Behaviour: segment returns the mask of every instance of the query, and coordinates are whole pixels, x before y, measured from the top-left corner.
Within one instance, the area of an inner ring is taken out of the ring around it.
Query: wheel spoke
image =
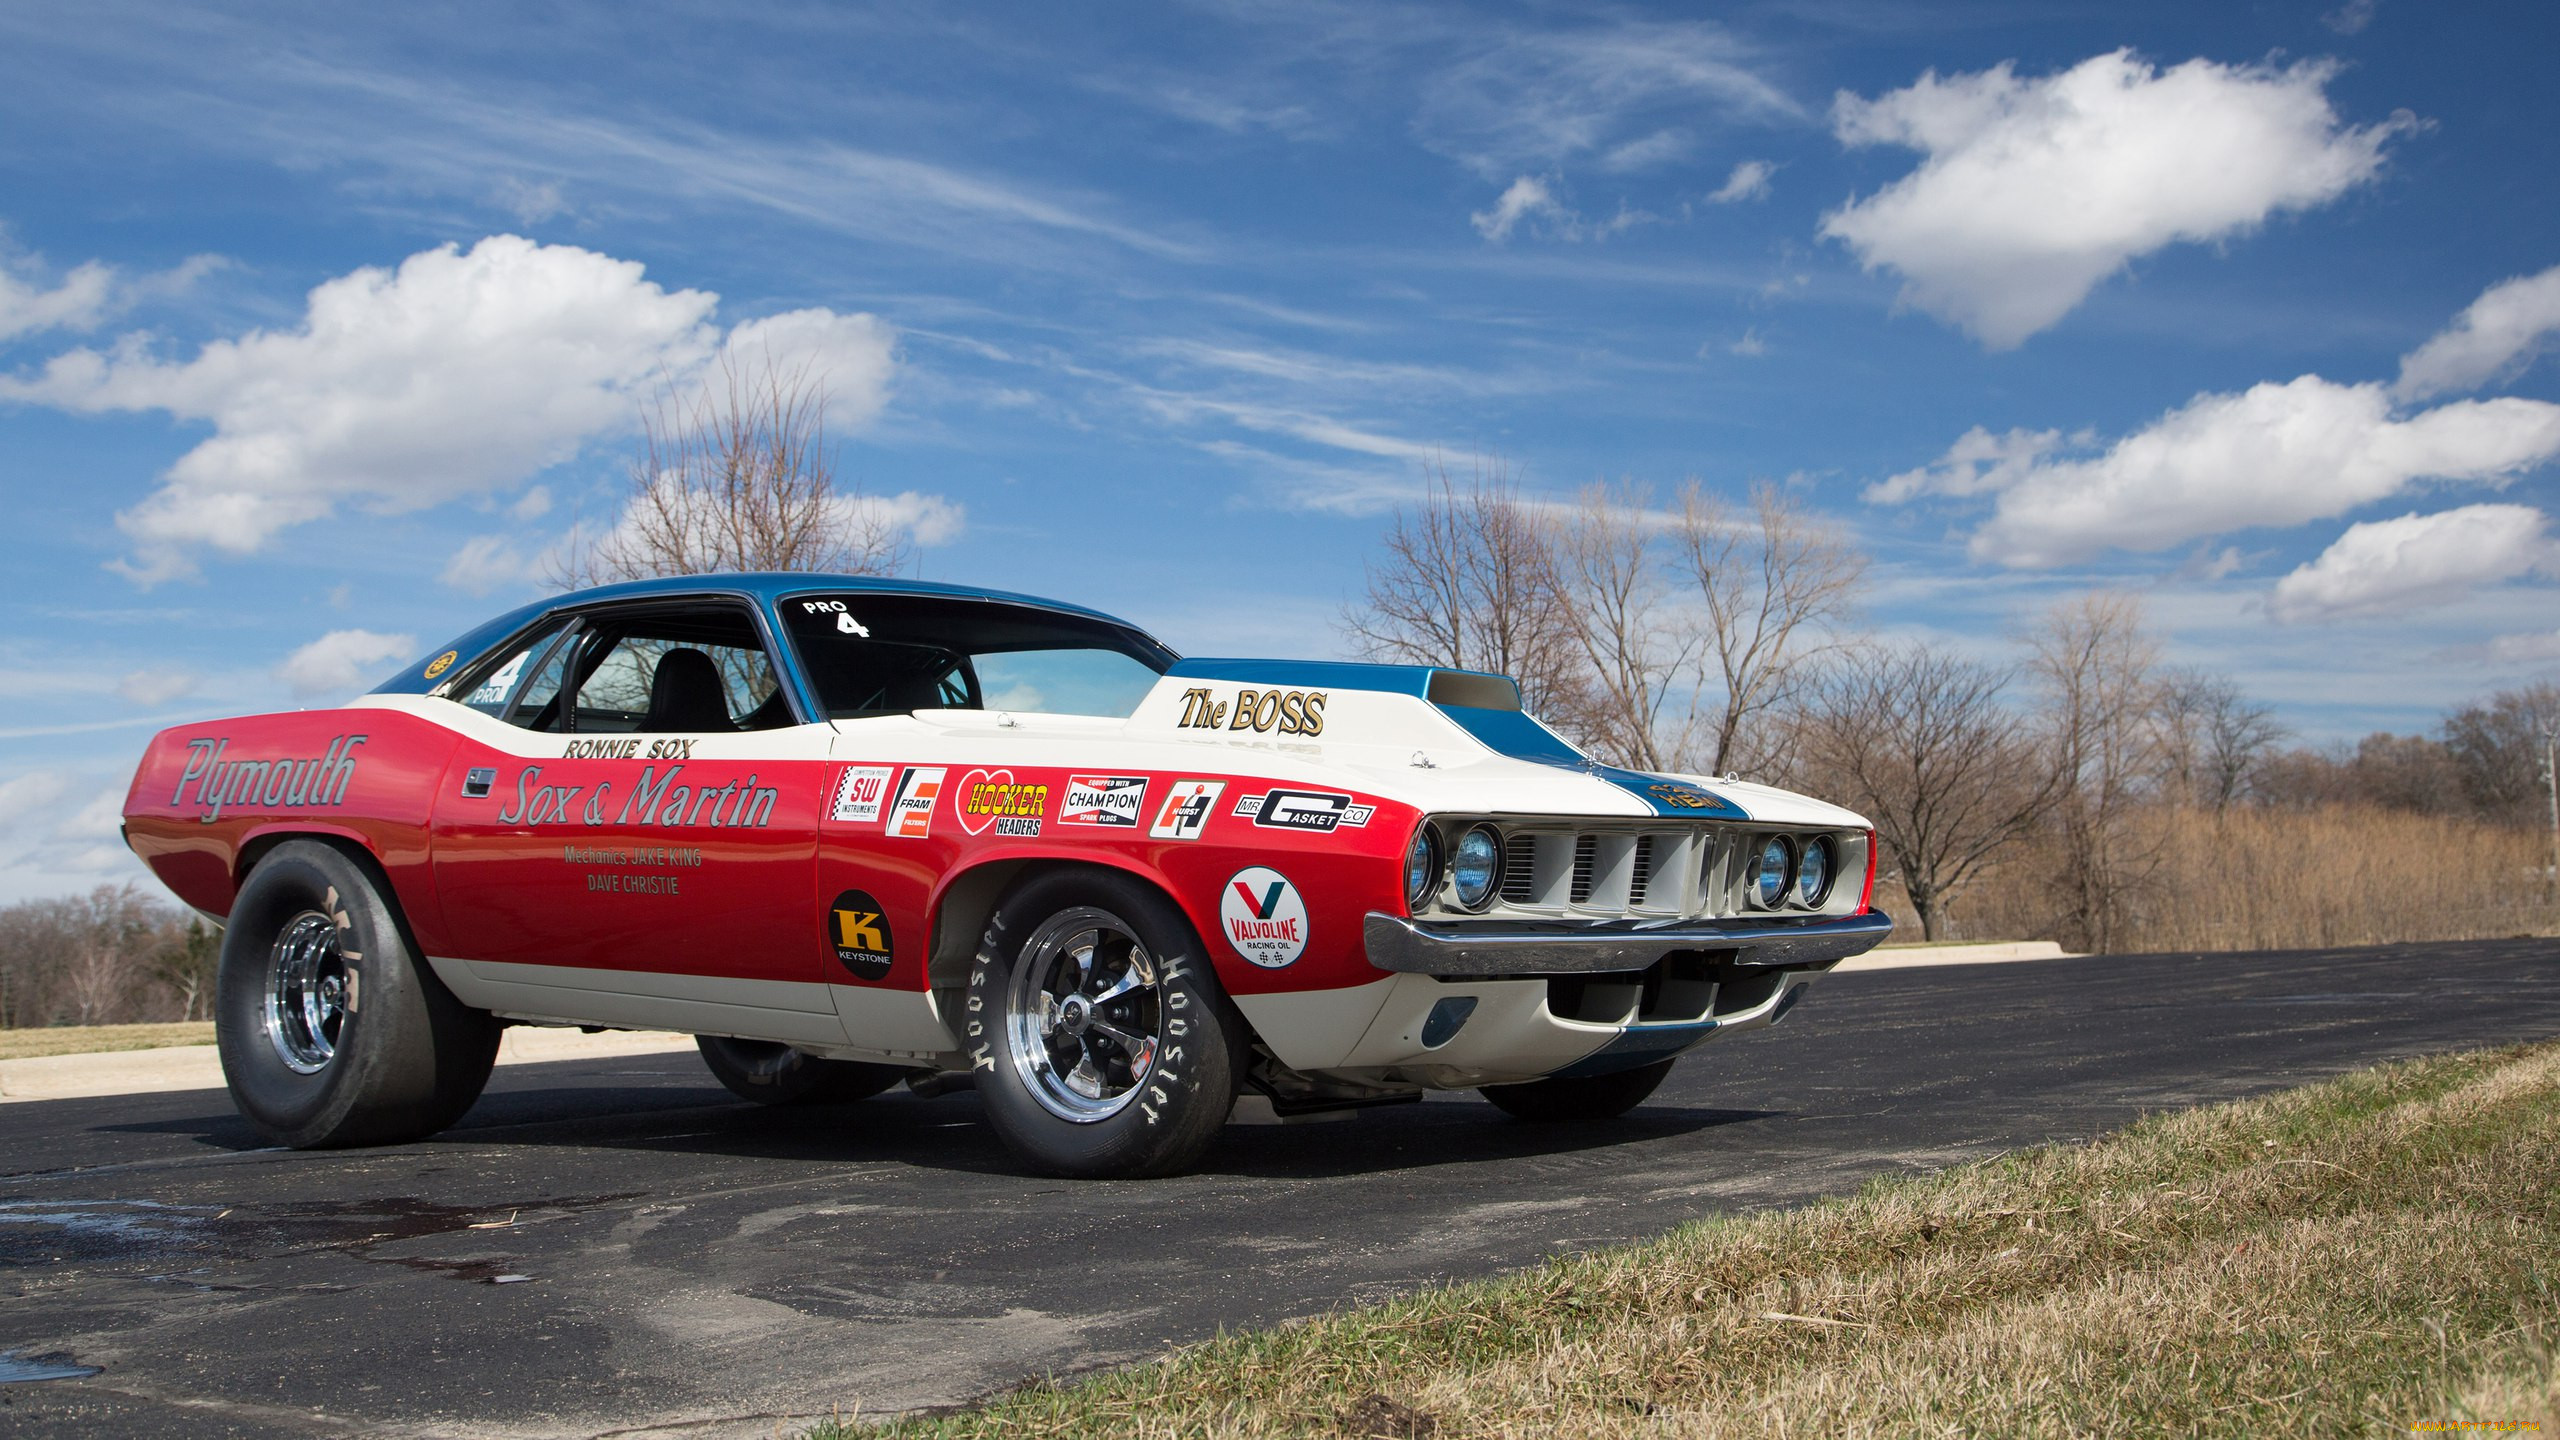
[[[1151,1070],[1156,1050],[1154,1038],[1134,1034],[1104,1021],[1096,1020],[1091,1027],[1117,1046],[1130,1071],[1130,1085],[1135,1086]]]

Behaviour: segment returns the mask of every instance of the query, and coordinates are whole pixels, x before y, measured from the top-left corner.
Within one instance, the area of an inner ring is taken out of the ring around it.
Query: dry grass
[[[1322,1436],[1381,1433],[1477,1436],[2406,1435],[2416,1421],[2549,1419],[2554,1399],[2551,1340],[2560,1324],[2560,1043],[2395,1065],[2264,1100],[2157,1117],[2092,1146],[2043,1149],[1798,1210],[1687,1226],[1659,1241],[1189,1349],[1159,1365],[1013,1394],[969,1412],[826,1436]]]
[[[2161,865],[2137,894],[2118,949],[2128,952],[2294,949],[2560,933],[2560,912],[2542,878],[2551,856],[2549,835],[2466,820],[2373,809],[2207,811],[2163,806],[2139,818],[2145,840],[2156,841]],[[2054,910],[2023,851],[1960,897],[1950,914],[1950,938],[2056,938]],[[1897,890],[1880,881],[1878,903],[1899,917],[1911,913]]]
[[[215,1043],[215,1028],[212,1022],[170,1022],[158,1023],[88,1026],[59,1026],[0,1030],[0,1061],[74,1054],[99,1053]]]

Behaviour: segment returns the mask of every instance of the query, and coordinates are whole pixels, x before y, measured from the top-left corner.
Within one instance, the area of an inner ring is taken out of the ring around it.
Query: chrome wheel
[[[1077,906],[1050,917],[1026,940],[1011,978],[1005,1016],[1014,1064],[1031,1096],[1050,1114],[1079,1124],[1100,1121],[1120,1112],[1134,1100],[1155,1066],[1162,1035],[1162,1006],[1156,962],[1124,921],[1102,909]]]
[[[334,1058],[356,981],[346,962],[355,957],[341,950],[338,940],[339,925],[330,915],[307,910],[288,920],[271,948],[264,1029],[282,1063],[297,1073],[309,1075],[324,1069]]]

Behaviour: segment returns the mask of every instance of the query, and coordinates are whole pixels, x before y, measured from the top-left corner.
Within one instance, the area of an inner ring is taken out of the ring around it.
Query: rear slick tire
[[[502,1027],[492,1015],[463,1005],[416,956],[386,888],[372,867],[330,843],[295,839],[278,846],[258,863],[241,889],[226,926],[216,979],[217,1046],[229,1091],[241,1112],[263,1135],[292,1148],[323,1148],[405,1142],[436,1133],[458,1120],[476,1101],[491,1073]]]
[[[886,1090],[912,1072],[895,1066],[825,1059],[808,1055],[787,1044],[705,1035],[696,1037],[698,1050],[711,1073],[735,1096],[758,1104],[777,1107],[843,1103],[862,1100]]]
[[[1555,1077],[1520,1084],[1481,1087],[1482,1097],[1519,1120],[1537,1123],[1588,1122],[1613,1119],[1636,1107],[1651,1095],[1669,1073],[1675,1061],[1669,1059],[1632,1069],[1591,1076]]]

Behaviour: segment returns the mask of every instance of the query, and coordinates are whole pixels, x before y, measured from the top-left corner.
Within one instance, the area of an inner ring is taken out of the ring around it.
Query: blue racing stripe
[[[1658,817],[1749,820],[1749,813],[1729,799],[1687,781],[1603,765],[1587,757],[1526,713],[1441,705],[1441,712],[1497,754],[1580,771],[1617,786],[1649,805]]]

